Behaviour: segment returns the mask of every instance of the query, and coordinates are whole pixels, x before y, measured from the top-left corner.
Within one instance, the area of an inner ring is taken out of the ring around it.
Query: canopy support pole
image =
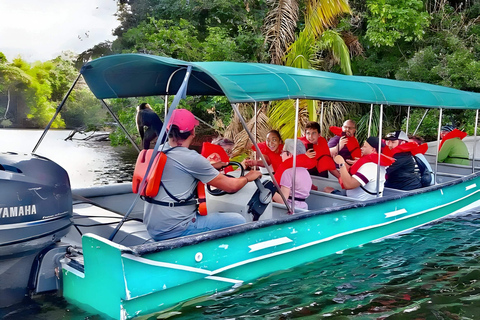
[[[181,99],[185,98],[187,90],[187,86],[188,82],[191,72],[192,67],[188,65],[186,72],[183,82],[174,98],[166,117],[165,116],[164,124],[158,136],[157,141],[152,153],[156,155],[163,140],[163,138],[166,134],[166,128],[169,121],[174,111],[179,103]],[[122,219],[109,237],[108,239],[112,240],[125,222],[130,214],[133,210],[136,204],[140,198],[140,192],[138,192],[135,197],[130,207]],[[155,158],[156,157],[152,156],[147,167],[144,177],[143,177],[138,190],[143,190],[145,186],[145,179],[148,175],[153,164]]]
[[[166,118],[168,110],[168,95],[163,96],[165,97],[164,100],[165,98],[164,105],[164,119]]]
[[[426,109],[426,110],[420,121],[417,126],[414,132],[413,131],[413,135],[415,135],[423,121],[427,114],[430,109]]]
[[[472,173],[476,172],[475,171],[475,159],[477,140],[477,131],[478,125],[479,109],[477,109],[476,112],[475,122],[474,137],[474,142],[472,160]]]
[[[443,112],[443,108],[440,108],[439,114],[439,118],[437,136],[437,148],[436,152],[435,171],[435,177],[434,175],[435,180],[435,184],[437,184],[437,177],[438,165],[438,161],[440,145],[440,136],[442,120]]]
[[[378,135],[379,143],[379,147],[378,145],[379,150],[377,150],[378,156],[377,168],[376,193],[376,194],[377,199],[380,195],[379,187],[380,185],[380,167],[381,157],[382,149],[381,151],[382,143],[382,137],[383,117],[383,104],[380,105],[379,126]]]
[[[294,133],[294,137],[293,164],[292,184],[291,193],[291,200],[292,198],[291,204],[292,202],[291,209],[291,213],[294,214],[295,210],[295,191],[296,183],[295,185],[296,171],[296,162],[297,150],[298,136],[297,138],[298,133],[299,111],[299,100],[297,97],[296,101],[295,122]]]
[[[324,101],[322,101],[321,104],[320,121],[320,133],[323,137],[323,126],[324,118],[323,120],[324,114]]]
[[[257,138],[257,101],[255,101],[254,106],[254,132],[255,142]],[[255,163],[256,165],[256,153],[254,150],[254,155],[253,159],[255,159]],[[257,170],[257,167],[255,164],[254,168],[254,170]]]
[[[367,137],[370,137],[371,133],[371,126],[373,114],[373,104],[371,104],[370,111],[369,121],[368,128],[368,132]]]
[[[37,149],[43,140],[46,134],[50,128],[53,122],[60,112],[67,99],[68,98],[79,79],[81,75],[81,73],[79,73],[79,74],[73,83],[61,102],[58,106],[55,113],[50,121],[44,130],[44,131],[39,139],[37,143],[31,153],[35,153]]]
[[[405,131],[408,136],[409,125],[410,115],[410,108],[412,107],[408,106],[407,111],[407,118],[406,127],[406,131]]]
[[[101,100],[100,100],[105,107],[113,118],[117,123],[125,134],[126,136],[138,152],[140,152],[141,151],[137,144],[135,142],[131,135],[129,134],[127,130],[122,124],[112,110],[102,98]]]
[[[288,203],[284,195],[280,192],[280,188],[278,183],[275,178],[272,171],[259,148],[255,138],[254,138],[252,134],[248,129],[247,125],[236,104],[232,103],[231,105],[234,111],[238,117],[242,125],[250,139],[255,147],[257,154],[261,159],[264,165],[267,170],[269,175],[272,179],[272,181],[279,192],[288,210]]]

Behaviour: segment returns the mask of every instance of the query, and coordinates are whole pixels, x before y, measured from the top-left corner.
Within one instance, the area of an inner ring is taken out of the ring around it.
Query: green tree
[[[18,67],[9,63],[8,62],[4,54],[0,52],[0,95],[6,96],[6,101],[5,105],[0,106],[0,125],[4,127],[11,126],[13,122],[12,118],[9,117],[9,113],[11,105],[11,96],[15,93],[24,89],[32,83],[32,79],[25,71]]]
[[[422,39],[429,24],[430,20],[429,14],[425,11],[422,0],[367,0],[368,11],[367,16],[368,22],[366,34],[366,38],[375,46],[388,46],[392,47],[398,40],[402,39],[408,42],[415,40]]]

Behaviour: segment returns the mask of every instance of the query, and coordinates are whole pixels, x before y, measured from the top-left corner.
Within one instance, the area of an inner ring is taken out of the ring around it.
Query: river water
[[[344,251],[292,269],[285,270],[242,286],[234,291],[222,293],[188,302],[168,314],[155,314],[141,318],[151,320],[164,318],[179,319],[356,319],[480,319],[480,213],[471,213],[447,217],[442,220],[407,233]],[[46,141],[45,147],[40,147],[37,152],[62,164],[70,174],[73,187],[126,181],[130,179],[136,152],[131,148],[112,148],[106,143],[79,141],[62,141],[69,133],[65,131],[55,131]],[[49,294],[36,297],[14,308],[0,310],[0,319],[50,319],[57,320],[104,319],[97,315],[88,314],[74,306],[70,305],[57,294]],[[26,151],[31,151],[40,135],[39,131],[27,131],[31,140],[37,133],[35,141],[21,142],[32,146]],[[13,141],[5,139],[6,130],[0,130],[2,149]],[[53,142],[64,146],[58,148],[48,145]],[[88,174],[76,174],[87,168]],[[56,150],[49,155],[51,148]]]

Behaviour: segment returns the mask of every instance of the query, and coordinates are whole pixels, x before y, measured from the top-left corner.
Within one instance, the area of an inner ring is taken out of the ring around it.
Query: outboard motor
[[[5,307],[19,302],[25,297],[33,262],[40,251],[59,241],[69,230],[72,223],[72,197],[69,178],[67,172],[57,164],[46,158],[35,155],[21,155],[14,153],[0,153],[0,217],[0,307]]]

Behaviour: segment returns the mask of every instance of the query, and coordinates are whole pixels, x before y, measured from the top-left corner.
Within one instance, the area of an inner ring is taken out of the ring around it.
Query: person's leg
[[[247,222],[241,214],[233,212],[223,212],[221,213],[208,213],[205,217],[197,214],[195,222],[190,223],[186,230],[183,232],[182,236],[189,235],[232,226],[233,226]]]

